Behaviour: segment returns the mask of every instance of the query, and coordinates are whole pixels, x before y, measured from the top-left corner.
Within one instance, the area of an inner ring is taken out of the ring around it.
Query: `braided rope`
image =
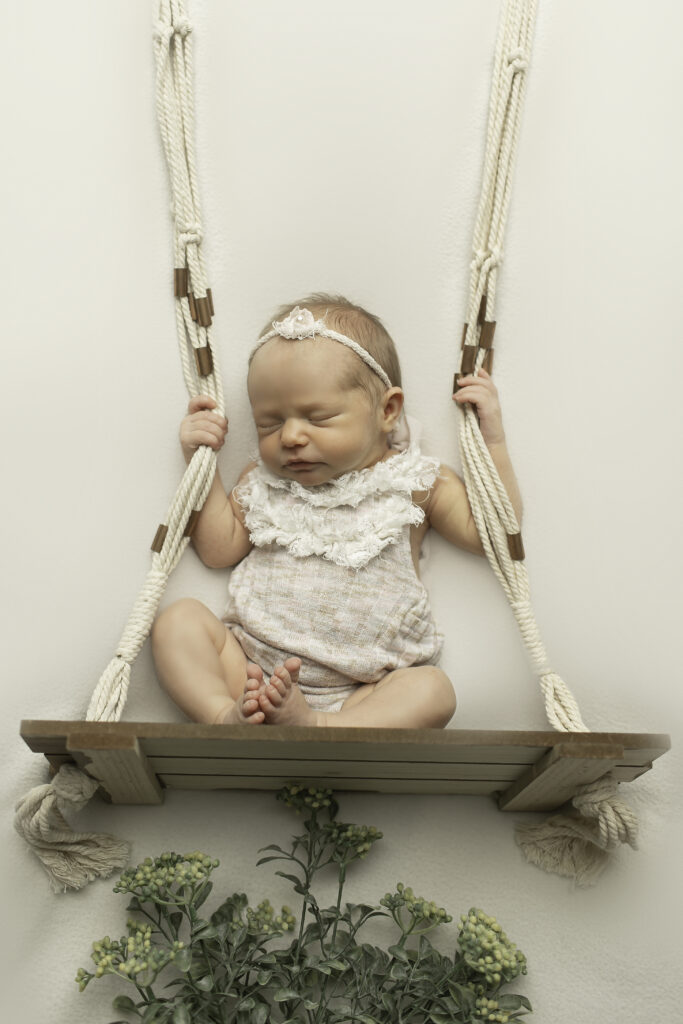
[[[485,351],[478,347],[482,326],[477,322],[484,295],[487,321],[493,316],[498,268],[503,257],[503,241],[536,15],[536,0],[509,0],[504,4],[497,36],[487,130],[482,187],[473,241],[467,323],[459,365],[461,371],[466,346],[475,346],[474,373],[484,363]],[[512,558],[507,537],[520,533],[516,515],[480,431],[475,412],[469,404],[461,407],[460,440],[464,479],[473,516],[487,558],[510,603],[540,685],[549,722],[558,731],[588,731],[576,701],[561,677],[550,667],[531,604],[528,574],[523,561]],[[624,841],[635,847],[637,828],[636,816],[616,797],[618,784],[610,773],[596,783],[580,787],[573,801],[583,818],[578,819],[556,818],[541,826],[526,826],[518,830],[518,840],[528,858],[543,867],[593,881],[605,861],[594,853],[595,846],[603,853]],[[596,829],[585,827],[585,819],[597,819]]]
[[[154,38],[156,69],[156,107],[172,194],[171,211],[174,222],[174,264],[176,268],[187,267],[189,272],[189,291],[196,295],[207,294],[207,276],[201,248],[203,235],[194,152],[194,113],[192,47],[192,28],[186,16],[182,0],[161,0]],[[216,453],[206,445],[198,448],[187,468],[169,508],[165,522],[168,528],[162,548],[152,556],[152,566],[130,614],[114,658],[106,667],[97,685],[88,709],[86,721],[118,721],[124,709],[132,665],[148,635],[169,577],[190,541],[184,532],[192,511],[202,507],[210,489],[216,469]],[[212,329],[193,320],[188,297],[176,297],[176,325],[182,370],[189,396],[207,393],[216,401],[217,411],[224,412],[222,381],[214,359]],[[192,352],[206,347],[212,353],[213,371],[200,378]]]
[[[171,212],[174,223],[174,267],[188,269],[188,290],[199,297],[207,294],[207,276],[201,248],[203,235],[194,152],[194,111],[191,25],[186,17],[182,0],[161,0],[154,35],[157,116],[171,185]],[[190,542],[186,530],[191,513],[203,507],[216,471],[216,453],[208,446],[200,446],[194,454],[171,501],[165,522],[167,528],[161,549],[152,553],[152,564],[128,618],[114,656],[104,670],[96,686],[86,714],[87,721],[119,721],[126,702],[132,665],[148,636],[169,577]],[[105,877],[126,863],[129,845],[107,835],[74,833],[61,812],[80,809],[98,786],[96,782],[73,766],[63,766],[50,784],[33,788],[16,806],[15,827],[39,856],[56,892],[81,887],[96,877]],[[204,392],[214,398],[218,412],[224,411],[223,387],[214,356],[211,326],[204,326],[193,319],[187,295],[176,297],[176,329],[183,376],[190,397]],[[193,351],[198,349],[209,350],[213,369],[200,377]]]

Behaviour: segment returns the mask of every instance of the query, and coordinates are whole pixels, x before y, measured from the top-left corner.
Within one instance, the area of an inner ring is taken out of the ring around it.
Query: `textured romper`
[[[411,552],[410,526],[424,521],[424,510],[412,502],[411,491],[429,490],[439,472],[439,460],[421,455],[416,443],[402,451],[365,469],[350,472],[327,483],[305,487],[296,481],[275,476],[259,461],[233,492],[245,512],[245,521],[254,547],[230,574],[228,604],[222,619],[241,645],[248,659],[260,666],[266,679],[287,657],[296,656],[302,660],[298,686],[314,710],[337,712],[359,683],[376,682],[393,669],[424,664],[437,665],[445,637],[437,630],[425,587],[416,574]]]

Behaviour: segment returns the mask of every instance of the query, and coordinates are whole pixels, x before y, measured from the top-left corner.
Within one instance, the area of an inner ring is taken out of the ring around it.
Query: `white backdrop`
[[[512,839],[513,821],[482,799],[358,794],[342,797],[343,818],[380,826],[386,838],[351,876],[347,898],[374,902],[399,878],[457,914],[476,904],[494,914],[529,957],[530,973],[523,986],[541,1021],[634,1024],[672,1018],[683,994],[679,966],[681,819],[680,735],[680,324],[680,184],[681,8],[675,3],[541,0],[496,307],[496,368],[510,448],[525,501],[524,535],[537,615],[551,659],[577,696],[585,721],[595,730],[671,731],[675,749],[626,792],[642,819],[641,850],[621,852],[595,889],[584,891],[526,865]],[[3,124],[4,522],[4,750],[4,1002],[22,1022],[107,1022],[116,986],[101,982],[80,995],[71,978],[88,960],[91,940],[124,930],[124,903],[105,881],[77,894],[53,896],[40,866],[11,829],[12,804],[46,773],[17,737],[20,718],[81,718],[149,565],[149,545],[183,469],[176,429],[187,405],[175,342],[169,197],[154,109],[153,2],[5,5],[6,45],[2,65]],[[231,429],[219,466],[227,483],[235,481],[254,439],[245,388],[247,354],[270,310],[311,290],[339,291],[382,317],[400,348],[409,413],[423,421],[425,450],[457,468],[457,415],[449,396],[465,307],[499,3],[349,0],[345,3],[190,0],[196,53],[197,147],[208,259]],[[443,662],[460,698],[454,728],[544,728],[543,707],[504,597],[486,563],[433,537],[425,580],[447,639]],[[269,793],[173,794],[161,809],[89,806],[76,827],[109,830],[133,841],[135,861],[165,849],[204,849],[222,860],[217,888],[288,903],[286,884],[255,864],[257,847],[286,839],[295,820]],[[147,645],[134,669],[127,720],[182,720],[155,683]],[[206,570],[188,550],[164,600],[193,595],[221,613],[228,573]],[[440,946],[453,950],[453,925]]]

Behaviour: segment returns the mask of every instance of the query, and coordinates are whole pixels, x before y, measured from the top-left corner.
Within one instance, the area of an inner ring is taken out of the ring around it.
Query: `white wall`
[[[483,799],[352,795],[342,798],[343,817],[382,827],[386,839],[351,877],[349,898],[377,899],[399,878],[460,914],[474,903],[495,914],[528,955],[531,972],[523,985],[541,1021],[634,1024],[673,1019],[682,995],[675,912],[680,913],[680,517],[680,182],[681,8],[672,0],[654,2],[541,2],[496,306],[497,382],[502,395],[508,438],[527,507],[524,532],[537,615],[551,656],[595,730],[671,731],[675,748],[626,793],[643,820],[641,850],[621,852],[595,889],[584,891],[526,865],[513,841],[513,821]],[[149,565],[148,546],[183,470],[176,438],[186,399],[176,353],[168,187],[155,118],[151,3],[39,2],[5,9],[3,153],[4,501],[4,844],[6,1003],[24,1023],[110,1021],[112,985],[79,995],[71,977],[88,959],[91,940],[124,927],[124,902],[105,881],[75,895],[53,896],[39,864],[11,830],[11,806],[46,770],[17,738],[20,718],[80,718]],[[380,315],[397,341],[403,363],[409,412],[423,420],[426,451],[457,467],[457,417],[449,391],[465,310],[470,245],[479,187],[498,3],[371,0],[226,3],[191,0],[196,55],[197,147],[205,216],[205,240],[232,429],[220,463],[226,481],[235,479],[253,439],[244,384],[247,353],[272,308],[309,290],[337,290]],[[443,665],[454,679],[460,704],[454,727],[544,728],[542,704],[504,597],[487,565],[435,538],[426,581],[447,640]],[[136,860],[166,848],[203,848],[222,859],[218,887],[286,902],[290,892],[254,861],[257,847],[286,838],[294,821],[270,794],[173,794],[162,809],[88,807],[76,827],[103,828],[132,839]],[[206,570],[189,551],[172,579],[165,601],[192,594],[221,612],[228,574]],[[181,720],[158,689],[146,647],[134,670],[127,720]]]

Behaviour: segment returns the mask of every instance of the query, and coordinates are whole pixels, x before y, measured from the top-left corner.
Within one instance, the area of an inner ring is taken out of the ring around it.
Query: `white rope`
[[[536,0],[509,0],[503,5],[496,43],[481,193],[473,240],[467,324],[459,367],[461,371],[466,346],[474,346],[475,373],[484,363],[485,350],[478,347],[483,327],[478,322],[483,295],[486,321],[493,320],[497,274],[503,255],[503,241],[536,15]],[[558,731],[587,731],[577,703],[562,678],[550,667],[531,604],[528,575],[524,562],[512,557],[507,538],[520,532],[515,512],[479,429],[477,417],[470,404],[461,408],[460,439],[464,479],[473,515],[486,556],[511,605],[531,661],[539,679],[548,721]],[[583,880],[596,878],[605,858],[585,849],[591,845],[604,852],[623,841],[635,846],[637,823],[634,815],[616,797],[617,783],[610,774],[598,782],[599,799],[594,796],[592,787],[581,787],[573,802],[583,817],[578,820],[581,834],[577,842],[577,819],[553,819],[542,826],[528,826],[518,830],[518,839],[529,859],[541,866]],[[596,829],[585,827],[586,818],[596,818]]]
[[[157,113],[172,193],[171,210],[174,222],[174,267],[188,269],[188,290],[195,296],[207,295],[207,277],[201,247],[203,233],[194,154],[194,107],[192,73],[192,28],[186,16],[182,0],[161,0],[154,32]],[[184,533],[191,513],[203,507],[215,474],[216,454],[209,446],[199,447],[186,469],[164,520],[167,530],[161,549],[152,554],[152,565],[130,613],[115,654],[99,679],[85,717],[89,721],[119,721],[126,703],[132,665],[147,638],[169,577],[190,541]],[[104,877],[127,862],[128,846],[106,835],[73,833],[61,812],[80,809],[98,786],[90,777],[72,766],[64,766],[49,785],[36,787],[16,805],[15,827],[40,857],[56,891],[80,887],[96,877]],[[214,356],[211,324],[205,327],[192,318],[188,297],[176,297],[176,326],[182,370],[189,396],[206,393],[216,401],[217,412],[224,413],[223,385]],[[193,350],[208,349],[213,370],[207,375],[199,375]]]

